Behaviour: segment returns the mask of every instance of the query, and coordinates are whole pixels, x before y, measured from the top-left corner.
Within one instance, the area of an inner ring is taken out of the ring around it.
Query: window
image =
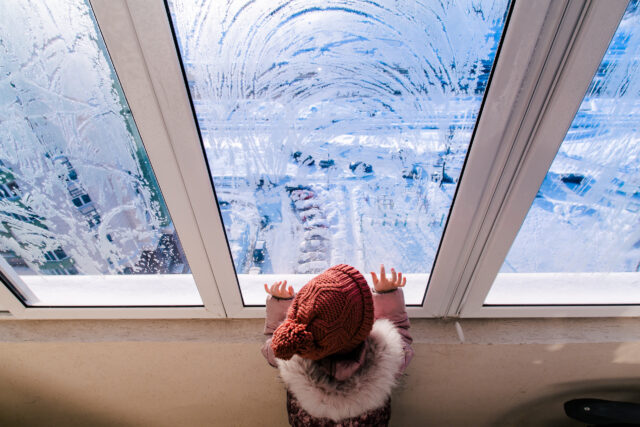
[[[497,288],[488,295],[488,304],[640,304],[640,230],[637,226],[640,214],[640,145],[638,138],[638,103],[640,99],[640,79],[637,72],[640,64],[640,12],[637,2],[631,2],[626,11],[567,133],[501,269],[501,273],[575,273],[571,275],[534,274],[520,283],[514,282],[510,285],[498,278]],[[579,282],[578,286],[562,285],[561,280]],[[536,285],[535,278],[547,284]]]
[[[7,273],[17,295],[27,306],[176,305],[202,305],[174,226],[90,8],[84,1],[50,3],[28,2],[5,9],[0,26],[2,61],[0,140],[2,198],[0,202],[0,253],[10,264]],[[127,280],[129,274],[153,276],[145,280]],[[165,282],[161,278],[165,275],[176,275]]]
[[[337,263],[350,263],[364,272],[376,270],[382,261],[409,274],[408,301],[413,304],[421,303],[456,189],[507,14],[509,1],[426,3],[405,2],[345,4],[341,2],[229,2],[225,3],[172,0],[169,4],[175,32],[210,171],[245,305],[264,304],[263,283],[285,274],[294,285],[302,286],[310,277]]]
[[[584,242],[606,228],[605,222],[587,220],[609,217],[612,228],[624,223],[623,215],[609,216],[611,207],[603,198],[618,197],[616,180],[624,164],[609,163],[616,149],[635,148],[624,141],[624,134],[635,127],[631,119],[627,124],[608,122],[605,114],[595,114],[595,108],[604,113],[620,94],[615,94],[616,74],[623,72],[625,61],[631,65],[636,54],[633,42],[622,49],[620,34],[629,33],[629,23],[635,21],[636,1],[626,2],[553,5],[561,11],[557,19],[545,19],[545,25],[553,29],[553,37],[539,42],[546,46],[540,68],[528,65],[536,79],[522,117],[513,127],[514,141],[488,203],[489,216],[483,225],[481,244],[475,246],[470,265],[463,274],[463,283],[448,312],[463,316],[632,316],[638,314],[637,298],[638,284],[636,273],[622,273],[610,264],[611,257],[574,256],[579,250],[572,242]],[[615,70],[609,84],[603,72]],[[590,224],[592,232],[580,229]],[[595,267],[593,261],[597,258],[601,266]],[[605,148],[612,139],[618,142]],[[609,65],[612,53],[616,59]]]
[[[170,0],[163,2],[79,0],[20,4],[0,16],[3,79],[0,83],[0,258],[0,304],[17,317],[251,317],[264,315],[262,283],[285,278],[297,286],[332,263],[349,262],[366,273],[382,262],[408,273],[407,300],[411,316],[612,316],[640,314],[635,225],[640,208],[635,133],[638,1],[583,2],[570,0],[510,1],[255,2]],[[595,242],[583,231],[587,226],[599,231]]]

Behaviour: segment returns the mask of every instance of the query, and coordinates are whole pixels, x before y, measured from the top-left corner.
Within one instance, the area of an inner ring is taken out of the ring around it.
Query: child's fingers
[[[378,278],[375,272],[374,272],[369,273],[372,275],[372,279],[375,287],[376,284],[377,286],[378,281]]]
[[[406,277],[404,277],[401,285],[400,286],[400,287],[404,287],[406,284],[406,279],[407,281]]]
[[[289,286],[288,291],[290,296],[293,296],[294,294],[294,290],[292,286]]]
[[[287,281],[285,281],[287,280],[283,281],[280,288],[281,294],[283,294],[283,296],[286,292]]]
[[[395,284],[397,279],[397,277],[396,272],[394,268],[392,268],[391,271],[392,275],[391,278],[391,282]]]
[[[270,291],[268,286],[265,282],[264,286],[264,290],[265,288],[266,293],[270,294]]]
[[[400,286],[402,282],[403,276],[402,278],[402,273],[400,272],[397,277],[397,282],[393,282],[398,284],[396,285],[399,286]]]
[[[382,264],[381,263],[380,272],[380,279],[384,281],[385,279],[386,281],[385,268],[383,264]]]

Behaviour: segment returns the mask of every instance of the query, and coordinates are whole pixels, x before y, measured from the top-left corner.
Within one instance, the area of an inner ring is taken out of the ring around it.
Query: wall
[[[266,364],[259,353],[262,324],[261,320],[95,321],[0,321],[0,425],[58,425],[249,426],[286,426],[283,390],[274,370]],[[416,355],[400,388],[393,396],[393,426],[487,426],[491,425],[552,426],[576,425],[565,419],[561,403],[572,398],[589,396],[640,401],[640,319],[566,319],[460,320],[462,334],[457,333],[454,321],[415,319],[413,323]]]

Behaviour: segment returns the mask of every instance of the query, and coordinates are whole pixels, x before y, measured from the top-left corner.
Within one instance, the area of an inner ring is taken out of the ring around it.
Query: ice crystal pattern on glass
[[[502,268],[503,272],[640,272],[640,39],[640,10],[638,1],[632,1],[628,8],[542,185]]]
[[[107,274],[130,273],[181,273],[189,270],[146,154],[87,1],[5,1],[0,14],[0,254],[21,274]]]
[[[171,0],[170,7],[177,38],[236,270],[240,273],[316,273],[335,263],[349,263],[368,272],[382,261],[410,273],[430,273],[459,178],[504,23],[508,1],[244,1]]]

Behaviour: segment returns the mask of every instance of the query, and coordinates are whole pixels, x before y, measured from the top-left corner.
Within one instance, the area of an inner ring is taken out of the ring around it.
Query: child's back
[[[365,279],[355,268],[338,264],[311,280],[294,298],[292,289],[278,283],[268,288],[267,311],[265,334],[272,336],[263,347],[263,353],[271,365],[277,367],[287,388],[287,407],[291,426],[331,426],[335,425],[382,426],[387,425],[390,417],[390,395],[397,378],[405,369],[413,354],[408,320],[401,289],[395,289],[404,285],[401,275],[392,274],[391,281],[386,278],[382,267],[380,280],[373,274],[376,292],[373,296]]]

